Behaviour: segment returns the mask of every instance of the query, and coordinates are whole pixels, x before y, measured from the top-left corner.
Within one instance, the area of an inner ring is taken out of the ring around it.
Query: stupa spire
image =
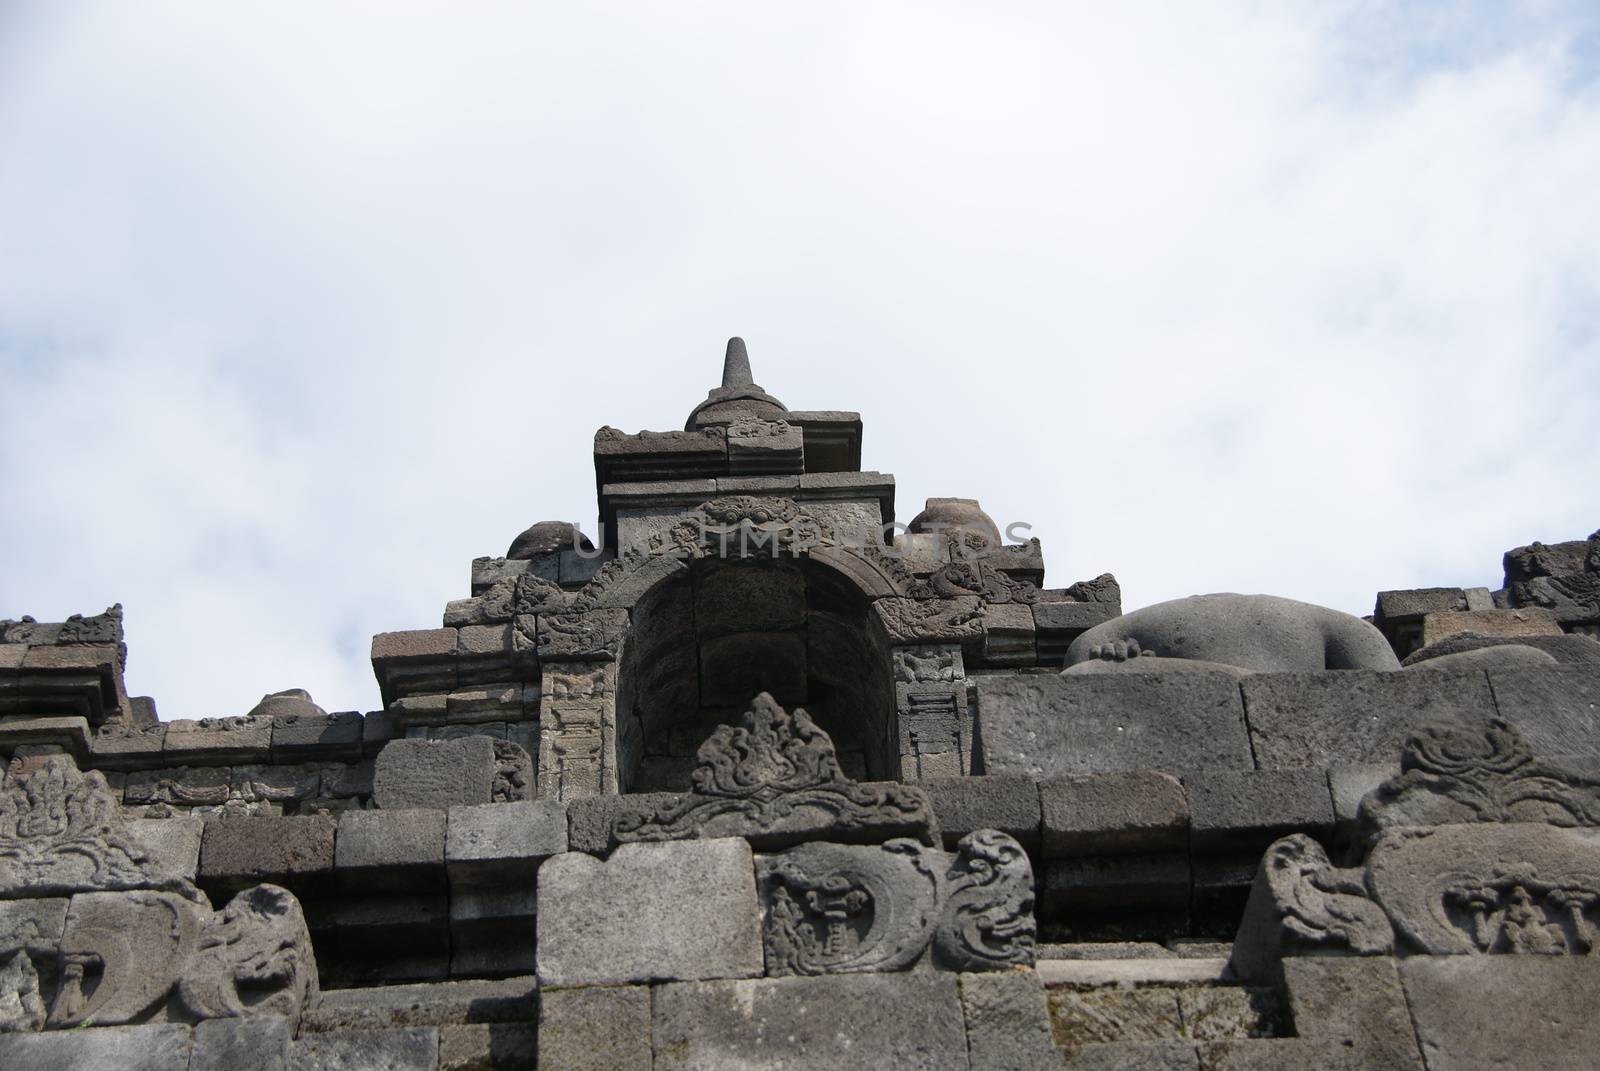
[[[736,336],[729,339],[726,347],[721,385],[709,391],[707,397],[691,414],[686,424],[686,431],[710,426],[725,425],[738,418],[752,416],[767,419],[778,419],[788,410],[779,400],[767,394],[753,380],[747,348],[743,338]]]
[[[747,349],[744,341],[741,337],[735,336],[728,340],[725,356],[721,388],[725,390],[732,388],[749,387],[754,386]]]

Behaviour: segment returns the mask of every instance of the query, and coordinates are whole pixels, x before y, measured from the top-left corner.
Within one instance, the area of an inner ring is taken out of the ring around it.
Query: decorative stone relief
[[[219,912],[170,892],[148,891],[79,894],[73,898],[60,948],[61,980],[47,1024],[50,1028],[127,1023],[163,1016],[176,1021],[268,1014],[285,1016],[295,1025],[304,1006],[317,993],[317,975],[310,940],[298,901],[285,889],[263,884],[238,894]]]
[[[602,609],[582,613],[538,614],[536,628],[536,653],[539,660],[609,660],[615,658],[628,624],[628,611],[617,609]]]
[[[172,889],[193,900],[201,896],[186,879],[163,872],[142,845],[125,833],[119,803],[100,772],[80,772],[70,757],[42,756],[26,767],[14,758],[0,792],[0,897],[37,896],[93,890],[148,888]]]
[[[592,699],[559,701],[546,699],[541,711],[538,785],[544,798],[565,801],[586,796],[600,795],[604,791],[603,766],[603,732],[609,700]]]
[[[1016,580],[980,560],[951,562],[941,567],[926,578],[909,586],[907,594],[914,599],[951,599],[974,595],[985,603],[1016,603],[1031,604],[1038,601],[1039,589],[1029,581]]]
[[[756,860],[764,914],[767,973],[774,975],[902,970],[914,965],[931,946],[936,964],[950,970],[979,971],[1033,963],[1035,931],[1031,867],[1023,850],[1009,835],[986,829],[965,837],[954,855],[903,838],[876,847],[814,842]]]
[[[1308,836],[1297,834],[1276,841],[1265,853],[1247,911],[1245,926],[1272,931],[1271,943],[1275,950],[1346,950],[1360,955],[1389,952],[1394,941],[1391,926],[1383,911],[1368,899],[1364,870],[1334,868],[1321,845]]]
[[[534,797],[534,774],[532,758],[521,745],[496,739],[493,743],[496,767],[492,790],[492,802],[520,802]]]
[[[908,684],[953,682],[964,677],[964,666],[960,648],[953,646],[897,647],[894,652],[894,669],[896,682]]]
[[[908,834],[934,844],[931,809],[925,796],[915,787],[892,784],[860,784],[847,779],[839,767],[833,742],[800,707],[788,712],[766,692],[754,699],[740,726],[719,726],[698,751],[692,791],[651,809],[622,809],[615,821],[612,835],[617,842],[680,840],[694,837],[743,836],[758,847],[775,847],[815,838],[873,842]]]
[[[1402,774],[1376,787],[1361,803],[1360,821],[1369,841],[1376,832],[1391,827],[1453,824],[1467,822],[1543,822],[1561,826],[1600,826],[1600,782],[1558,769],[1536,759],[1513,727],[1497,719],[1484,726],[1445,725],[1422,728],[1408,739],[1402,751]]]
[[[883,598],[874,602],[873,607],[893,644],[909,644],[982,638],[984,625],[982,600],[976,596],[969,595],[946,599]]]
[[[0,961],[0,1033],[42,1030],[47,1018],[45,1005],[40,993],[38,974],[27,951],[18,948],[8,960]]]

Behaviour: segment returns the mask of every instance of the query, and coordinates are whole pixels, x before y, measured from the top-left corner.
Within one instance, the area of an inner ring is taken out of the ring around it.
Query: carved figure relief
[[[949,562],[924,579],[911,585],[907,593],[913,599],[948,599],[975,595],[985,603],[1016,603],[1031,604],[1038,601],[1039,589],[1029,581],[1016,580],[980,560]]]
[[[613,826],[613,837],[620,842],[677,840],[700,836],[744,836],[758,846],[781,846],[801,831],[842,840],[880,839],[912,833],[932,843],[931,814],[926,797],[915,787],[890,784],[859,784],[844,777],[831,738],[800,708],[788,712],[767,693],[759,694],[738,726],[719,726],[698,751],[692,791],[656,808],[621,810]]]
[[[891,641],[897,644],[937,642],[981,637],[983,633],[982,600],[977,596],[969,595],[946,599],[882,598],[873,603],[874,612],[878,615]]]
[[[965,675],[959,647],[949,646],[897,647],[894,652],[894,668],[896,681],[902,683],[952,682]]]

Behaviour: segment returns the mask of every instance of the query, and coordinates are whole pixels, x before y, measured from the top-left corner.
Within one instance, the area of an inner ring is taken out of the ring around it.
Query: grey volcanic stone
[[[145,1025],[52,1031],[38,1033],[0,1034],[0,1068],[20,1071],[187,1071],[190,1056],[191,1032],[188,1026],[174,1024]]]
[[[1458,1071],[1481,1068],[1591,1068],[1600,1049],[1600,1019],[1593,1012],[1600,1003],[1600,960],[1589,955],[1465,956],[1411,957],[1399,962],[1400,977],[1429,1071]]]
[[[532,975],[501,980],[468,980],[323,991],[302,1017],[302,1035],[318,1032],[374,1030],[391,1027],[418,1027],[473,1023],[503,1023],[535,1020],[539,1012],[539,993],[537,981]]]
[[[935,778],[922,782],[922,789],[929,797],[937,824],[947,848],[954,848],[961,838],[979,829],[997,829],[1013,837],[1027,849],[1036,850],[1039,842],[1040,816],[1039,786],[1032,777],[1020,775]]]
[[[1195,852],[1260,851],[1283,834],[1302,831],[1319,837],[1328,834],[1335,820],[1326,774],[1321,768],[1250,771],[1206,770],[1184,776],[1190,811],[1190,844]]]
[[[163,873],[173,873],[194,881],[197,874],[204,826],[203,820],[195,817],[174,816],[165,819],[128,822],[126,830],[140,841],[157,861]]]
[[[567,853],[545,861],[539,872],[538,960],[540,981],[547,985],[580,985],[665,980],[751,977],[762,973],[763,959],[752,850],[742,838],[723,838],[660,844],[626,844],[603,862],[582,853]]]
[[[1043,988],[1035,970],[1004,971],[960,975],[960,993],[966,1024],[969,1055],[972,1071],[1025,1071],[1061,1068],[1061,1056],[1053,1045],[1049,1015]]]
[[[781,1068],[785,1071],[838,1071],[845,1068],[870,1068],[874,1071],[963,1071],[969,1067],[956,975],[933,972],[860,974],[691,983],[660,986],[653,995],[655,1071],[743,1071],[754,1068]]]
[[[1125,1042],[1093,1043],[1079,1046],[1066,1058],[1065,1071],[1200,1071],[1195,1045],[1184,1041],[1129,1041]]]
[[[1408,667],[1442,656],[1501,646],[1528,646],[1549,654],[1562,664],[1600,664],[1600,641],[1580,635],[1504,637],[1484,636],[1468,633],[1460,633],[1451,635],[1408,656],[1403,664]]]
[[[430,1028],[317,1033],[304,1035],[292,1045],[292,1071],[435,1071],[438,1062],[439,1046],[438,1030]]]
[[[650,988],[642,986],[599,986],[574,989],[548,989],[542,994],[538,1038],[539,1066],[567,1071],[651,1071],[653,1055],[651,1043],[652,1019]]]
[[[567,810],[561,803],[547,800],[450,808],[444,858],[453,886],[526,879],[530,884],[540,861],[567,850]]]
[[[358,712],[343,712],[325,714],[320,712],[274,716],[271,733],[271,750],[275,762],[336,759],[353,760],[360,757],[363,739],[364,720]]]
[[[1299,1037],[1348,1042],[1366,1058],[1368,1067],[1421,1069],[1422,1062],[1394,959],[1384,956],[1291,956],[1281,962],[1294,1031]]]
[[[416,887],[443,882],[441,870],[445,856],[446,815],[443,810],[408,809],[404,810],[346,810],[339,814],[335,860],[341,882],[348,888],[355,891],[371,888],[370,883],[378,881],[387,892],[401,886]]]
[[[443,741],[411,739],[391,741],[378,755],[375,764],[373,797],[378,807],[383,809],[434,808],[491,803],[495,770],[494,743],[489,737],[474,735]]]
[[[1556,657],[1534,647],[1513,643],[1475,648],[1448,654],[1440,654],[1409,665],[1409,669],[1424,671],[1480,671],[1493,668],[1523,668],[1558,664]]]
[[[287,1020],[276,1015],[204,1020],[195,1026],[189,1071],[284,1071],[288,1064],[292,1032]]]
[[[1257,764],[1264,768],[1373,764],[1395,761],[1407,736],[1423,724],[1486,720],[1496,713],[1487,678],[1477,674],[1437,674],[1347,672],[1327,673],[1257,674],[1240,683]]]
[[[1600,667],[1583,664],[1519,669],[1496,669],[1489,672],[1489,680],[1499,714],[1518,729],[1529,748],[1537,755],[1600,755]]]
[[[1189,809],[1183,785],[1177,778],[1154,771],[1129,771],[1048,779],[1039,785],[1043,816],[1043,850],[1045,857],[1078,855],[1178,851],[1187,850]]]
[[[235,888],[268,882],[300,891],[331,878],[335,863],[336,822],[330,817],[322,816],[231,818],[206,822],[202,838],[199,877],[200,883]]]
[[[1141,651],[1162,657],[1216,662],[1260,672],[1308,671],[1330,669],[1395,669],[1399,664],[1383,633],[1359,618],[1327,608],[1273,596],[1224,593],[1189,597],[1139,609],[1088,630],[1071,643],[1065,660],[1070,665],[1105,656],[1108,648],[1121,657],[1130,641]]]
[[[293,688],[265,695],[259,703],[248,712],[248,716],[260,716],[272,718],[302,716],[326,716],[326,711],[314,702],[306,689]]]
[[[976,680],[978,734],[986,773],[1021,772],[1032,776],[1144,769],[1176,771],[1213,767],[1248,769],[1252,765],[1237,682],[1223,673],[1188,673],[1144,675],[1040,675],[987,677]]]
[[[439,1071],[499,1071],[503,1069],[531,1069],[536,1066],[537,1048],[537,1028],[534,1024],[508,1023],[504,1024],[476,1024],[444,1027],[439,1030]]]

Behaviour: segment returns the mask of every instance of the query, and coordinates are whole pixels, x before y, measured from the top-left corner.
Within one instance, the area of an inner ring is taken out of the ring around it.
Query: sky
[[[328,710],[378,707],[367,651],[374,632],[438,626],[445,602],[468,595],[469,566],[542,518],[594,523],[593,431],[675,429],[718,378],[725,338],[746,337],[757,382],[795,409],[856,409],[865,420],[863,467],[896,474],[901,521],[931,496],[977,497],[1001,525],[1024,522],[1043,543],[1052,586],[1113,571],[1129,608],[1204,591],[1267,592],[1368,614],[1379,589],[1497,585],[1506,548],[1588,536],[1600,517],[1600,4],[1575,3],[851,3],[0,4],[0,616],[53,620],[124,603],[130,693],[154,695],[163,719],[243,714],[267,691],[304,686]]]

